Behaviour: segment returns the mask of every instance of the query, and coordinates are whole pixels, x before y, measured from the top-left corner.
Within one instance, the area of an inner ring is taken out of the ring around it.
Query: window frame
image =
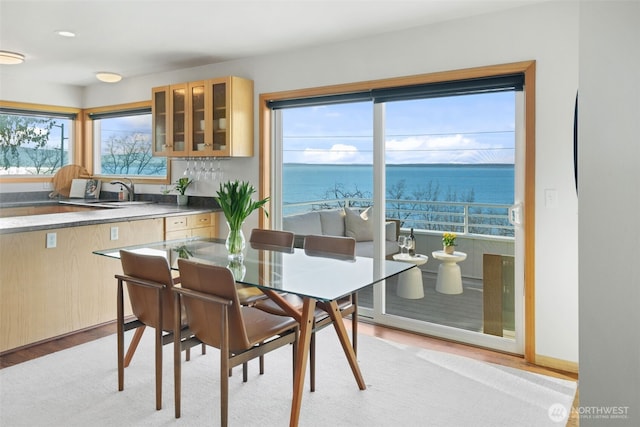
[[[22,110],[42,114],[67,114],[76,116],[72,123],[72,131],[70,139],[71,143],[71,156],[70,160],[71,164],[80,164],[83,157],[82,148],[83,133],[82,130],[82,109],[76,108],[41,104],[7,101],[0,100],[0,107],[9,109]],[[50,182],[53,175],[0,175],[0,183],[27,183]]]
[[[84,125],[83,140],[87,142],[85,144],[86,149],[84,153],[83,159],[89,173],[93,175],[96,169],[94,161],[95,146],[96,142],[94,138],[94,134],[92,114],[102,114],[122,112],[147,108],[152,109],[152,102],[150,100],[138,102],[113,105],[86,109],[82,111],[82,120]],[[162,177],[144,177],[136,176],[131,178],[135,183],[158,184],[169,184],[171,175],[171,163],[170,158],[167,158],[166,176]],[[103,175],[97,174],[96,178],[113,179],[115,175]]]

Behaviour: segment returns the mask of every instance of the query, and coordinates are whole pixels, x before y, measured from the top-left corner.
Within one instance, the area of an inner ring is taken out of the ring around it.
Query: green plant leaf
[[[221,183],[215,199],[218,203],[224,214],[230,228],[236,230],[240,228],[242,224],[253,211],[263,207],[268,202],[269,197],[258,201],[254,201],[250,198],[256,191],[254,187],[248,182],[235,180]],[[264,210],[266,216],[268,217],[268,212]]]
[[[193,181],[191,180],[187,177],[181,177],[176,181],[175,186],[175,190],[179,192],[182,195],[184,195],[186,190]]]

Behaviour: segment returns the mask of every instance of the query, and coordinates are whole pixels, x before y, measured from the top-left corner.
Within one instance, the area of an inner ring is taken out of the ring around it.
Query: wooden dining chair
[[[355,259],[355,239],[350,237],[319,235],[310,235],[305,237],[303,246],[306,255],[348,260]],[[315,392],[315,332],[331,324],[332,320],[328,313],[330,309],[328,304],[318,301],[316,310],[314,314],[314,325],[310,343],[309,363],[310,373],[310,390]],[[357,292],[337,301],[338,308],[342,318],[351,316],[352,328],[352,345],[355,353],[357,353],[357,327],[358,323]],[[271,300],[261,300],[256,303],[255,307],[270,313],[284,316],[288,315],[283,309]],[[302,309],[303,300],[296,296],[288,295],[286,300],[297,309]]]
[[[295,236],[293,232],[279,230],[263,229],[256,228],[252,229],[249,241],[252,248],[257,249],[270,249],[282,252],[293,252],[294,240]]]
[[[160,410],[162,403],[162,346],[169,343],[173,342],[174,322],[174,315],[173,294],[171,290],[179,278],[173,278],[167,259],[161,256],[146,255],[120,250],[120,259],[124,275],[115,275],[118,283],[117,298],[118,388],[121,392],[124,388],[124,368],[129,366],[141,338],[147,326],[155,329],[155,366],[156,388],[156,409]],[[125,320],[124,313],[124,287],[122,283],[126,283],[130,302],[134,318]],[[135,328],[134,334],[125,357],[124,350],[124,332]],[[181,339],[185,339],[188,334],[185,320],[181,319]],[[187,360],[190,356],[190,347],[186,346]],[[206,350],[204,345],[202,349],[203,355]]]
[[[190,330],[194,336],[190,340],[220,349],[220,397],[221,425],[226,427],[228,419],[228,373],[230,369],[285,345],[293,344],[293,367],[295,362],[298,334],[298,323],[293,318],[273,315],[252,307],[242,306],[239,301],[234,278],[230,270],[226,268],[180,259],[178,263],[182,282],[180,288],[174,288],[176,309],[179,314],[183,303]],[[175,417],[179,419],[181,410],[181,368],[180,351],[184,343],[176,338],[174,350],[175,396]],[[176,317],[175,329],[179,329],[180,325]]]
[[[280,252],[293,253],[294,233],[286,231],[254,228],[251,232],[249,240],[250,246],[254,249],[261,249]],[[267,299],[267,297],[259,288],[239,284],[237,287],[241,305],[253,306],[257,301]]]

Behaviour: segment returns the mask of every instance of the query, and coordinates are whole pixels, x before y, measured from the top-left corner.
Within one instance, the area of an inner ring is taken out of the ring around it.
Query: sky
[[[515,96],[513,92],[494,93],[392,102],[385,103],[386,159],[387,164],[421,164],[446,163],[469,164],[487,163],[496,164],[513,164],[515,159]],[[284,163],[339,164],[372,164],[373,103],[367,102],[334,105],[283,109]]]
[[[492,93],[385,103],[386,164],[513,164],[515,157],[515,94],[511,92]],[[372,164],[373,154],[373,105],[370,101],[334,105],[283,109],[284,156],[284,163],[335,164]],[[151,133],[149,115],[103,120],[103,137],[110,135],[125,136],[129,133]],[[59,128],[56,136],[54,127],[51,137],[59,139]]]

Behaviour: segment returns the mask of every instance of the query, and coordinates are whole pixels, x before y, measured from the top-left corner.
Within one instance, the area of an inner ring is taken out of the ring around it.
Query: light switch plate
[[[545,194],[545,206],[548,208],[556,208],[558,203],[558,199],[557,190],[555,189],[545,189],[544,196]]]
[[[57,245],[57,234],[55,233],[47,233],[46,236],[46,248],[55,248]]]
[[[117,226],[113,226],[110,230],[110,238],[112,241],[117,240],[118,240],[119,236],[119,229]]]

